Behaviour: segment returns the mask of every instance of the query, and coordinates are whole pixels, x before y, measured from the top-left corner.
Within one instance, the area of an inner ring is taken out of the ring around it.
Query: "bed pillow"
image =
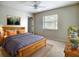
[[[17,35],[17,34],[16,30],[8,30],[7,32],[6,30],[7,36],[10,36]]]
[[[26,33],[24,32],[26,31],[21,29],[17,31],[17,34],[21,34]]]

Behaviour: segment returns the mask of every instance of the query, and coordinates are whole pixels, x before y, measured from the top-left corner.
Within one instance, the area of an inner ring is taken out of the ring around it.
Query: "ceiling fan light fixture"
[[[34,7],[34,9],[37,9],[38,7],[39,6],[35,4]]]
[[[33,4],[34,9],[37,9],[40,3],[40,1],[34,1],[34,6]]]

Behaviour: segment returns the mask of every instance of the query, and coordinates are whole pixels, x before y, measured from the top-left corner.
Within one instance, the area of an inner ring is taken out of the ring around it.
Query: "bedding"
[[[27,46],[34,43],[35,42],[43,39],[45,37],[38,35],[34,35],[31,33],[23,33],[25,34],[20,34],[12,36],[5,38],[5,40],[3,44],[3,47],[6,51],[7,49],[7,53],[8,51],[11,55],[12,56],[16,56],[18,49],[23,48],[21,47]]]

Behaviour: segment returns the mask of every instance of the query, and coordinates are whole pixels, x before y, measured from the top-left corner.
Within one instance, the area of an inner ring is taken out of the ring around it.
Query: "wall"
[[[0,26],[2,26],[6,25],[7,21],[7,19],[6,21],[7,16],[16,16],[21,17],[21,25],[19,26],[24,26],[26,30],[27,33],[28,29],[28,16],[32,16],[30,15],[32,14],[21,11],[8,7],[0,5]]]
[[[43,12],[35,14],[35,21],[34,19],[35,25],[35,33],[43,35],[48,38],[54,40],[63,41],[64,43],[67,39],[66,40],[67,36],[66,38],[67,33],[67,29],[69,25],[77,25],[78,27],[79,23],[79,19],[78,15],[79,17],[78,13],[79,15],[78,11],[79,13],[78,7],[79,9],[79,5],[77,3],[76,5],[68,6],[67,6],[60,8],[55,9]],[[43,16],[49,15],[53,15],[51,14],[58,14],[58,30],[44,30],[43,27]]]
[[[79,18],[79,3],[78,5],[78,20]],[[79,19],[78,22],[79,23]],[[78,25],[79,25],[79,24],[78,24]]]

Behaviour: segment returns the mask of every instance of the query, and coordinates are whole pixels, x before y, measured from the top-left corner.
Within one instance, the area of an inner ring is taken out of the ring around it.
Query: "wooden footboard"
[[[18,52],[16,56],[20,56],[21,57],[26,56],[30,56],[35,52],[44,46],[46,46],[46,38],[43,39],[38,41],[28,46],[26,46],[18,50]]]

